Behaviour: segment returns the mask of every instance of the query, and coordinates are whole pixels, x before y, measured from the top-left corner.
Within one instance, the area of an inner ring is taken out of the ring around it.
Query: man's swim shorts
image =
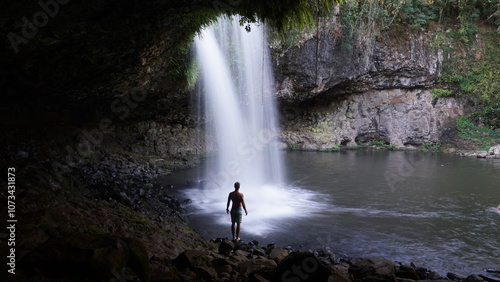
[[[244,209],[240,208],[238,209],[231,209],[231,222],[241,223],[242,220],[243,210]]]

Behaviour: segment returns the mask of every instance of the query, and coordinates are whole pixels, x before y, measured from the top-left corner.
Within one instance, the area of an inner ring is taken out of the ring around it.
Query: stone
[[[332,274],[332,271],[326,267],[310,252],[294,252],[296,253],[291,253],[282,260],[278,265],[276,269],[275,280],[278,281],[327,281],[329,276]]]
[[[260,249],[253,249],[252,251],[252,255],[261,256],[263,257],[267,255],[266,254],[264,250]]]
[[[488,152],[486,151],[479,151],[476,156],[478,157],[476,158],[486,158],[488,156]]]
[[[258,271],[262,271],[264,269],[268,270],[272,270],[276,269],[277,265],[274,260],[264,258],[261,258],[257,259],[244,261],[238,264],[238,272],[242,275],[246,277],[247,276],[251,273]]]
[[[445,128],[452,126],[456,118],[463,114],[463,102],[455,101],[451,103],[439,103],[434,106],[431,91],[420,89],[387,89],[385,90],[373,90],[367,93],[353,94],[342,99],[320,104],[316,107],[302,107],[294,106],[293,111],[302,113],[299,118],[286,121],[280,134],[280,140],[287,144],[300,144],[300,148],[311,150],[326,150],[340,145],[345,146],[354,146],[358,143],[368,143],[372,141],[378,141],[398,147],[419,147],[426,143],[433,143],[439,141]]]
[[[273,260],[278,264],[289,254],[289,251],[286,249],[279,247],[275,247],[269,252],[268,257]]]
[[[129,262],[128,264],[130,267],[137,275],[142,281],[149,281],[150,273],[149,256],[146,248],[143,242],[139,239],[134,237],[135,238],[131,238],[124,240],[127,244],[129,251]]]
[[[456,273],[452,272],[448,272],[446,276],[448,278],[451,280],[456,281],[462,281],[466,279],[467,277],[461,274]]]
[[[424,279],[423,275],[420,274],[415,268],[401,264],[397,268],[395,274],[398,278],[403,278],[415,280],[419,280]]]
[[[28,275],[38,273],[44,274],[44,277],[56,279],[62,278],[68,280],[90,280],[95,281],[104,280],[108,280],[114,277],[113,273],[121,273],[127,267],[129,251],[126,244],[117,237],[110,235],[101,235],[77,234],[68,237],[60,238],[51,238],[45,243],[39,246],[24,256],[20,263],[20,267],[25,270]]]
[[[223,273],[229,273],[233,271],[233,268],[237,266],[235,263],[228,261],[230,260],[220,258],[216,258],[211,262],[212,264],[212,266],[214,269],[218,274]]]
[[[493,155],[500,156],[500,144],[495,146],[494,146],[489,149],[488,152],[489,155]]]
[[[227,240],[221,242],[218,249],[218,253],[222,255],[229,255],[230,253],[234,248],[234,243],[231,242]]]
[[[479,282],[486,281],[483,278],[478,275],[472,274],[470,275],[468,275],[464,281],[469,282]]]
[[[174,259],[172,263],[177,269],[182,271],[183,270],[187,268],[192,269],[195,267],[205,266],[209,266],[210,264],[210,260],[207,254],[201,251],[195,250],[186,250],[180,254]]]
[[[200,277],[202,280],[203,281],[214,281],[217,277],[218,276],[216,271],[213,269],[209,267],[205,266],[197,266],[192,269],[193,272],[197,274],[197,278],[199,279]]]
[[[331,282],[352,282],[354,281],[354,277],[350,274],[348,273],[347,269],[348,268],[332,266],[334,267],[330,267],[330,268],[332,272],[328,278],[328,281]]]
[[[249,281],[258,282],[270,282],[271,280],[264,277],[265,276],[259,273],[251,273],[249,277]]]
[[[238,251],[232,252],[234,253],[230,255],[230,260],[237,263],[243,262],[248,260],[248,257],[249,253],[241,250],[236,250]]]
[[[353,275],[357,280],[362,278],[367,279],[372,279],[376,281],[395,281],[395,267],[393,262],[389,260],[375,257],[376,258],[372,258],[364,259],[354,264],[349,267],[349,273]]]

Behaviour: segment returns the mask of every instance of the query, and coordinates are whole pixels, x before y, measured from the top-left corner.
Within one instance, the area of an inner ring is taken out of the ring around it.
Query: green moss
[[[134,230],[139,230],[147,232],[155,232],[159,231],[159,228],[150,221],[150,220],[143,217],[141,215],[127,207],[123,205],[119,204],[119,211],[121,215],[125,218],[126,218],[128,222]]]

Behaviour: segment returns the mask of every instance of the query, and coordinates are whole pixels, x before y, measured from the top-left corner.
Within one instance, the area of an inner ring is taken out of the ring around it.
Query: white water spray
[[[201,212],[215,214],[215,220],[226,225],[229,221],[228,217],[217,213],[225,210],[227,196],[233,189],[234,182],[240,181],[250,215],[244,218],[245,225],[252,226],[250,232],[260,235],[268,231],[276,220],[285,217],[303,215],[296,207],[303,206],[310,196],[293,188],[285,187],[281,157],[277,147],[277,116],[274,98],[275,93],[270,54],[263,24],[250,24],[250,33],[239,23],[239,19],[220,18],[217,23],[203,30],[200,36],[195,39],[195,48],[200,70],[201,94],[205,103],[205,110],[208,122],[205,129],[209,136],[215,137],[217,144],[217,153],[213,164],[207,165],[202,188],[193,192],[190,196],[194,204]]]

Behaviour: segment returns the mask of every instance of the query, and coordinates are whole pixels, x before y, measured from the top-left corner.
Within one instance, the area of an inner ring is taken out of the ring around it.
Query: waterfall
[[[281,160],[276,143],[277,131],[277,116],[275,108],[273,78],[269,50],[263,26],[259,24],[252,24],[250,33],[240,25],[238,19],[221,18],[217,24],[203,30],[200,36],[195,40],[196,52],[200,67],[202,86],[202,93],[209,122],[205,130],[218,141],[216,165],[207,168],[206,179],[210,185],[220,187],[231,187],[235,181],[241,181],[242,188],[259,187],[268,184],[277,184],[283,181]]]
[[[285,187],[281,152],[277,148],[278,131],[274,83],[270,54],[263,24],[250,24],[250,31],[239,24],[239,18],[229,19],[221,16],[218,22],[202,30],[199,36],[195,38],[194,46],[200,72],[198,88],[202,97],[206,121],[205,130],[208,136],[215,138],[217,146],[214,160],[207,162],[203,178],[203,185],[189,193],[195,207],[203,213],[215,213],[225,210],[227,195],[234,189],[233,184],[237,181],[241,183],[241,191],[244,195],[250,215],[243,220],[252,225],[252,234],[262,234],[268,230],[274,221],[282,217],[300,214],[296,206],[304,197],[308,197],[306,192],[297,197],[297,190],[289,187]],[[214,220],[227,224],[230,218],[222,216]]]

